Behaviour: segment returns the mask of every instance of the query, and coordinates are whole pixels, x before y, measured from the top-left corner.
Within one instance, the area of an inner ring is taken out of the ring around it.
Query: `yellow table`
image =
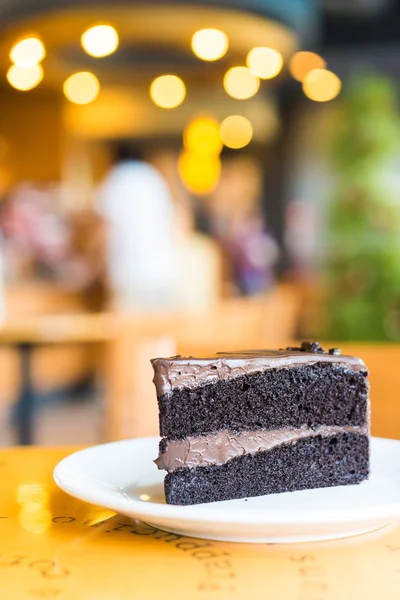
[[[6,600],[46,599],[75,600],[146,600],[155,598],[167,600],[212,598],[218,600],[400,600],[400,529],[393,525],[374,533],[340,541],[312,544],[290,545],[258,545],[211,542],[170,534],[104,509],[85,504],[64,494],[53,484],[52,471],[57,462],[74,449],[18,448],[0,451],[0,598]]]

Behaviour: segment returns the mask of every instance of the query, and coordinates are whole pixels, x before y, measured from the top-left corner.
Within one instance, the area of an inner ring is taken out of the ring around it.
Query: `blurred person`
[[[232,259],[233,272],[236,285],[241,295],[247,296],[259,294],[271,287],[275,281],[274,274],[274,266],[278,257],[278,247],[272,236],[264,225],[262,217],[256,210],[242,216],[233,222],[228,236],[225,243]]]
[[[116,147],[115,161],[100,187],[98,200],[100,211],[108,224],[107,241],[107,266],[113,304],[117,309],[125,311],[140,310],[158,310],[171,308],[173,304],[173,291],[176,274],[173,232],[173,204],[168,186],[160,172],[144,160],[140,151],[126,144]]]
[[[274,268],[278,258],[279,252],[278,246],[265,224],[261,208],[262,182],[261,169],[256,160],[246,155],[233,155],[225,150],[222,155],[224,159],[219,185],[211,196],[208,208],[210,219],[211,229],[220,243],[224,253],[230,263],[227,270],[234,286],[234,291],[244,296],[255,295],[264,291],[271,287],[275,281],[274,274]]]

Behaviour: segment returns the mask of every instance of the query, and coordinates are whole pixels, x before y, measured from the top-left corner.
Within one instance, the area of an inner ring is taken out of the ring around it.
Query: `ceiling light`
[[[223,57],[227,52],[229,45],[229,40],[225,33],[217,29],[202,29],[193,34],[191,44],[192,50],[197,57],[206,61],[215,61]]]
[[[200,154],[188,151],[184,151],[179,157],[178,166],[179,173],[186,188],[191,192],[197,195],[206,195],[212,192],[215,188],[219,180],[221,171],[221,162],[218,155]]]
[[[64,82],[63,89],[65,95],[70,102],[77,104],[88,104],[94,101],[98,96],[100,89],[100,85],[96,76],[90,72],[79,72],[72,75]]]
[[[90,28],[86,31],[85,31],[81,37],[81,44],[85,51],[90,55],[94,57],[105,57],[115,52],[119,44],[119,37],[117,32],[114,27],[107,25],[99,25]]]
[[[255,95],[259,89],[260,83],[259,78],[252,74],[248,68],[240,66],[236,67],[233,67],[227,71],[224,77],[223,84],[226,92],[232,97],[236,99],[246,99]]]
[[[326,61],[322,57],[317,54],[313,52],[305,51],[301,51],[294,54],[291,58],[289,64],[289,70],[294,79],[302,82],[306,76],[311,70],[318,69],[324,69],[326,66]]]
[[[184,101],[186,94],[186,88],[184,82],[178,77],[174,75],[163,75],[153,80],[150,87],[150,96],[154,103],[161,108],[170,109],[177,107]]]
[[[7,73],[7,79],[11,86],[21,91],[27,91],[37,86],[43,80],[43,67],[39,64],[34,64],[34,66],[24,67],[17,65],[12,65]]]
[[[303,90],[305,95],[310,99],[317,102],[325,102],[334,99],[339,93],[341,89],[341,81],[337,75],[329,70],[321,69],[314,69],[308,73],[303,82]]]
[[[232,115],[223,120],[220,127],[220,136],[225,146],[234,149],[242,148],[249,144],[253,135],[253,127],[249,120],[243,116],[239,115]]]
[[[272,48],[266,47],[255,47],[247,54],[247,65],[252,74],[262,79],[270,79],[278,75],[282,69],[283,63],[282,55],[277,51]]]
[[[46,54],[45,47],[41,40],[35,37],[31,37],[22,40],[13,46],[9,55],[12,62],[21,67],[31,67],[42,61]]]
[[[199,117],[192,120],[185,129],[184,136],[184,145],[187,150],[197,153],[219,155],[222,148],[222,142],[220,136],[220,127],[218,121],[211,117]]]

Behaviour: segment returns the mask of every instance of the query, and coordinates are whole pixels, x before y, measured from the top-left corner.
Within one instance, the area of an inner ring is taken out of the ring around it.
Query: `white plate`
[[[182,535],[223,541],[265,543],[269,542],[280,543],[326,540],[355,535],[372,531],[400,518],[400,441],[372,437],[371,446],[372,473],[369,480],[359,485],[303,491],[190,506],[172,506],[165,503],[163,488],[164,473],[159,471],[152,461],[158,454],[158,438],[142,438],[97,446],[74,453],[60,462],[54,472],[54,478],[59,487],[69,494],[84,501],[101,506],[143,521],[156,527]]]

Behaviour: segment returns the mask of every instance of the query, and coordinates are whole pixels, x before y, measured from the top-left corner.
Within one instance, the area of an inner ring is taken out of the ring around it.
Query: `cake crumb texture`
[[[354,371],[341,364],[320,362],[311,365],[277,369],[269,369],[262,372],[245,375],[229,380],[222,380],[192,389],[187,388],[179,389],[158,398],[160,415],[160,434],[171,439],[183,438],[187,436],[228,429],[234,431],[265,429],[272,430],[287,427],[297,428],[306,425],[310,427],[321,425],[364,425],[368,411],[368,371]]]
[[[167,504],[187,505],[301,490],[334,486],[357,484],[368,478],[369,469],[369,436],[345,433],[325,438],[321,437],[302,439],[295,443],[279,446],[271,450],[242,456],[231,460],[222,465],[216,466],[198,467],[194,469],[180,468],[168,474],[165,479],[165,489]]]

